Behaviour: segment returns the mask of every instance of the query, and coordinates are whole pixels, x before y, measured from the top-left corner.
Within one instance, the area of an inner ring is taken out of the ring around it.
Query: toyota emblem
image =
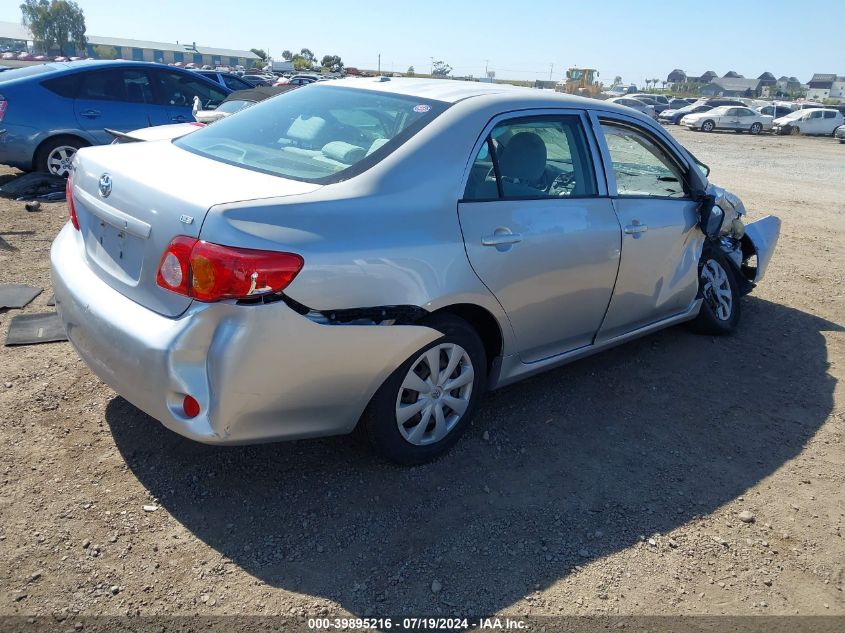
[[[103,174],[100,178],[98,187],[99,193],[101,197],[105,198],[109,196],[112,190],[112,181],[111,177],[107,174]]]

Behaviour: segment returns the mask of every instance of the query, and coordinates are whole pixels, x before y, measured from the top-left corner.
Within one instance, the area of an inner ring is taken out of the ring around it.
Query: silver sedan
[[[401,463],[420,463],[446,451],[466,428],[485,392],[682,321],[709,335],[734,332],[740,319],[740,297],[760,281],[777,241],[780,221],[770,215],[744,227],[742,202],[706,181],[708,170],[650,118],[615,104],[526,89],[466,82],[376,78],[318,83],[268,100],[179,139],[84,148],[77,153],[68,189],[71,218],[52,245],[51,260],[57,306],[70,340],[91,370],[121,395],[177,433],[207,443],[234,444],[350,433],[359,425],[382,455]]]
[[[653,105],[644,102],[632,97],[623,96],[609,99],[607,102],[612,103],[630,108],[652,118],[656,118],[657,114]]]
[[[773,123],[773,117],[756,111],[746,107],[734,106],[721,106],[704,112],[689,114],[681,119],[680,124],[694,130],[709,132],[716,130],[732,130],[738,132],[748,132],[752,134],[758,134],[764,131],[771,130]]]

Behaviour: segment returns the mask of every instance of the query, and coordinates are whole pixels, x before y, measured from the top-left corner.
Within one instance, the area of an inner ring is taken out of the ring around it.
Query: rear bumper
[[[415,351],[441,335],[433,329],[419,326],[320,325],[295,312],[282,302],[247,306],[230,303],[193,303],[180,318],[166,318],[123,296],[95,275],[85,263],[81,235],[68,224],[55,240],[51,250],[51,266],[57,308],[73,347],[96,375],[123,397],[176,433],[201,442],[216,444],[239,444],[340,434],[352,431],[369,400],[386,378]],[[182,413],[182,400],[189,393],[200,402],[201,413],[191,420]]]
[[[33,168],[34,154],[39,142],[39,134],[37,130],[31,127],[0,122],[0,163],[28,171]]]

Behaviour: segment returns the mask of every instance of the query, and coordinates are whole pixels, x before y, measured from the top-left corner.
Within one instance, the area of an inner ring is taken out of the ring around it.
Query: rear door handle
[[[81,115],[87,118],[98,118],[102,113],[98,110],[91,109],[87,109],[80,112]]]
[[[641,224],[637,221],[634,221],[634,223],[625,227],[625,233],[628,234],[634,235],[634,237],[637,237],[648,230],[648,226]]]
[[[509,245],[521,242],[522,238],[521,234],[515,233],[495,233],[492,235],[482,237],[481,243],[485,246],[496,246]]]

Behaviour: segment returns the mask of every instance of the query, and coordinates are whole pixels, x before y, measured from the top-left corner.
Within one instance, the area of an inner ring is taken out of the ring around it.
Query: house
[[[834,74],[815,73],[808,83],[807,98],[811,100],[819,101],[823,101],[827,99],[835,99],[841,102],[845,102],[845,77]]]
[[[671,71],[667,77],[667,83],[672,84],[678,84],[687,82],[687,75],[683,70],[679,69],[675,69]]]
[[[725,79],[736,79],[743,78],[743,76],[734,71],[729,71],[722,77]]]
[[[795,77],[782,76],[777,80],[776,87],[777,94],[778,93],[785,96],[798,92],[802,90],[802,83]]]
[[[773,87],[777,85],[777,80],[774,75],[770,72],[763,72],[758,78],[761,82],[761,86],[766,87]]]
[[[727,78],[723,77],[714,79],[709,83],[703,86],[700,91],[702,96],[748,97],[752,98],[760,96],[762,90],[761,79]]]

